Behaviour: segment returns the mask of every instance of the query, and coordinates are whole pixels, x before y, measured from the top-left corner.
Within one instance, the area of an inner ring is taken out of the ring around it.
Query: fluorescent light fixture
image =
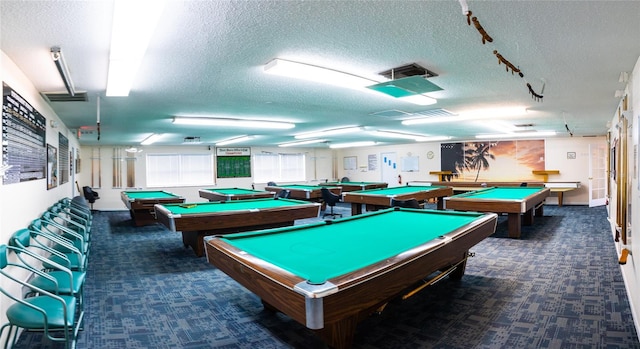
[[[482,109],[464,112],[460,113],[456,116],[433,117],[419,118],[403,120],[401,123],[404,125],[414,125],[447,122],[457,122],[473,120],[477,120],[499,118],[524,115],[528,112],[525,107],[508,107],[504,108],[500,108]]]
[[[293,137],[297,139],[302,139],[322,137],[337,135],[352,133],[359,132],[363,130],[363,128],[359,126],[352,127],[348,127],[332,129],[325,130],[321,131],[313,132],[298,134]]]
[[[116,0],[114,4],[114,10],[108,73],[108,77],[106,93],[107,96],[128,96],[134,80],[155,29],[162,14],[166,1],[162,0],[146,1]]]
[[[265,73],[270,74],[283,76],[344,87],[354,89],[363,89],[367,86],[377,83],[377,81],[371,80],[347,73],[338,71],[332,69],[276,58],[267,63],[264,67]]]
[[[541,131],[537,132],[516,132],[512,133],[494,134],[490,134],[476,135],[475,138],[480,139],[486,139],[507,138],[519,138],[534,137],[555,136],[557,132],[553,131]]]
[[[337,144],[331,144],[329,147],[333,149],[344,148],[357,147],[368,146],[372,146],[376,144],[376,142],[372,141],[362,141],[360,142],[343,143]]]
[[[321,143],[328,141],[325,139],[312,139],[310,140],[309,140],[293,142],[282,143],[277,146],[281,147],[290,147],[303,145]]]
[[[408,139],[420,142],[437,141],[441,141],[451,139],[451,137],[447,136],[427,136],[390,131],[377,130],[370,133],[375,136],[391,138]]]
[[[51,50],[51,55],[54,62],[64,84],[70,96],[75,96],[75,90],[74,85],[70,77],[70,74],[65,60],[60,47],[56,46],[52,46],[50,50]]]
[[[431,105],[437,103],[437,100],[433,98],[420,94],[415,95],[402,97],[397,98],[397,99],[411,103],[419,105]]]
[[[129,147],[125,149],[125,152],[130,153],[138,153],[143,151],[144,150],[131,146],[133,147]]]
[[[144,139],[140,144],[143,145],[148,145],[154,143],[160,139],[161,137],[162,139],[163,134],[151,134],[151,135]]]
[[[251,128],[274,129],[287,129],[294,128],[296,124],[281,122],[265,121],[257,120],[235,119],[203,117],[174,117],[173,122],[175,124],[186,125],[209,126],[217,126],[238,127]]]
[[[216,146],[221,146],[226,145],[243,142],[255,138],[252,136],[239,136],[241,137],[236,137],[221,141],[215,143]]]

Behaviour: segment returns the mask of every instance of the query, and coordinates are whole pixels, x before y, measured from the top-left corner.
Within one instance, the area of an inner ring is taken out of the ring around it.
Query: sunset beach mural
[[[544,140],[521,140],[517,141],[492,141],[449,143],[441,143],[441,171],[452,171],[452,180],[480,182],[489,181],[509,181],[532,180],[536,179],[532,172],[532,170],[545,170],[545,145]]]

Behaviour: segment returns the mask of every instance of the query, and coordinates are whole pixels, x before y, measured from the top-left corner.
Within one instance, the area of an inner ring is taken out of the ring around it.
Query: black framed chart
[[[250,154],[251,156],[250,148],[246,147],[239,147],[227,148],[229,147],[222,148],[218,147],[216,150],[217,178],[228,178],[251,177],[251,163]]]
[[[46,141],[46,119],[13,89],[3,82],[2,127],[2,166],[10,166],[3,177],[3,184],[9,184],[45,178],[47,162]]]

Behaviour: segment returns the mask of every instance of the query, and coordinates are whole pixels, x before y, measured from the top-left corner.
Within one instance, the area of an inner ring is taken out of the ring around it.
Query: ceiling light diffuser
[[[293,142],[282,143],[277,146],[281,147],[290,147],[303,145],[321,143],[328,141],[325,139],[314,139],[310,140]]]
[[[359,132],[363,130],[363,128],[359,126],[349,127],[331,129],[321,131],[313,132],[299,134],[294,136],[294,138],[299,139],[316,138],[350,133]]]
[[[368,146],[372,146],[376,144],[376,142],[372,141],[362,141],[360,142],[343,143],[337,144],[331,144],[329,147],[333,149],[343,148],[356,147]]]
[[[222,118],[200,117],[174,117],[173,124],[204,126],[216,126],[239,127],[249,128],[272,129],[290,129],[295,127],[295,124],[289,123],[257,120],[235,119]]]
[[[231,144],[238,143],[250,140],[254,138],[253,136],[239,136],[241,137],[237,137],[225,140],[218,142],[215,143],[216,146],[220,146],[227,145]]]
[[[524,115],[528,110],[524,107],[508,107],[504,108],[499,108],[481,109],[463,112],[462,112],[457,115],[438,117],[432,117],[408,119],[401,122],[404,125],[414,125],[447,122],[457,122],[473,120],[478,120],[500,118]]]
[[[143,145],[148,145],[154,143],[160,139],[161,137],[162,139],[163,134],[151,134],[151,135],[144,139],[140,144]]]
[[[114,4],[114,10],[108,73],[108,77],[106,93],[107,96],[128,96],[136,75],[164,8],[166,1],[162,0],[146,1],[116,0]]]
[[[277,58],[267,63],[264,67],[265,73],[270,74],[283,76],[339,86],[354,89],[363,89],[367,86],[378,82],[351,74],[331,69],[308,64],[285,60]]]
[[[555,136],[557,132],[553,131],[540,131],[538,132],[535,131],[531,132],[516,132],[512,133],[490,134],[476,135],[475,138],[480,139],[486,139],[507,138],[519,138],[534,137]]]

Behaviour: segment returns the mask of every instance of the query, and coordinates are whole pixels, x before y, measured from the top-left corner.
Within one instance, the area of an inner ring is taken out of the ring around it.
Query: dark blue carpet
[[[507,239],[506,216],[501,217],[496,233],[472,249],[477,255],[469,260],[465,276],[458,282],[445,280],[404,301],[392,301],[383,314],[366,319],[358,326],[354,348],[640,348],[610,232],[605,208],[545,206],[545,217],[536,218],[532,226],[523,227],[522,239]],[[95,212],[93,243],[86,290],[86,314],[85,328],[79,339],[78,348],[323,348],[324,344],[310,330],[282,315],[264,311],[258,298],[183,246],[180,235],[170,232],[159,225],[137,228],[131,227],[128,211]],[[60,348],[43,339],[36,333],[25,333],[16,348]],[[348,215],[346,205],[337,209]]]

